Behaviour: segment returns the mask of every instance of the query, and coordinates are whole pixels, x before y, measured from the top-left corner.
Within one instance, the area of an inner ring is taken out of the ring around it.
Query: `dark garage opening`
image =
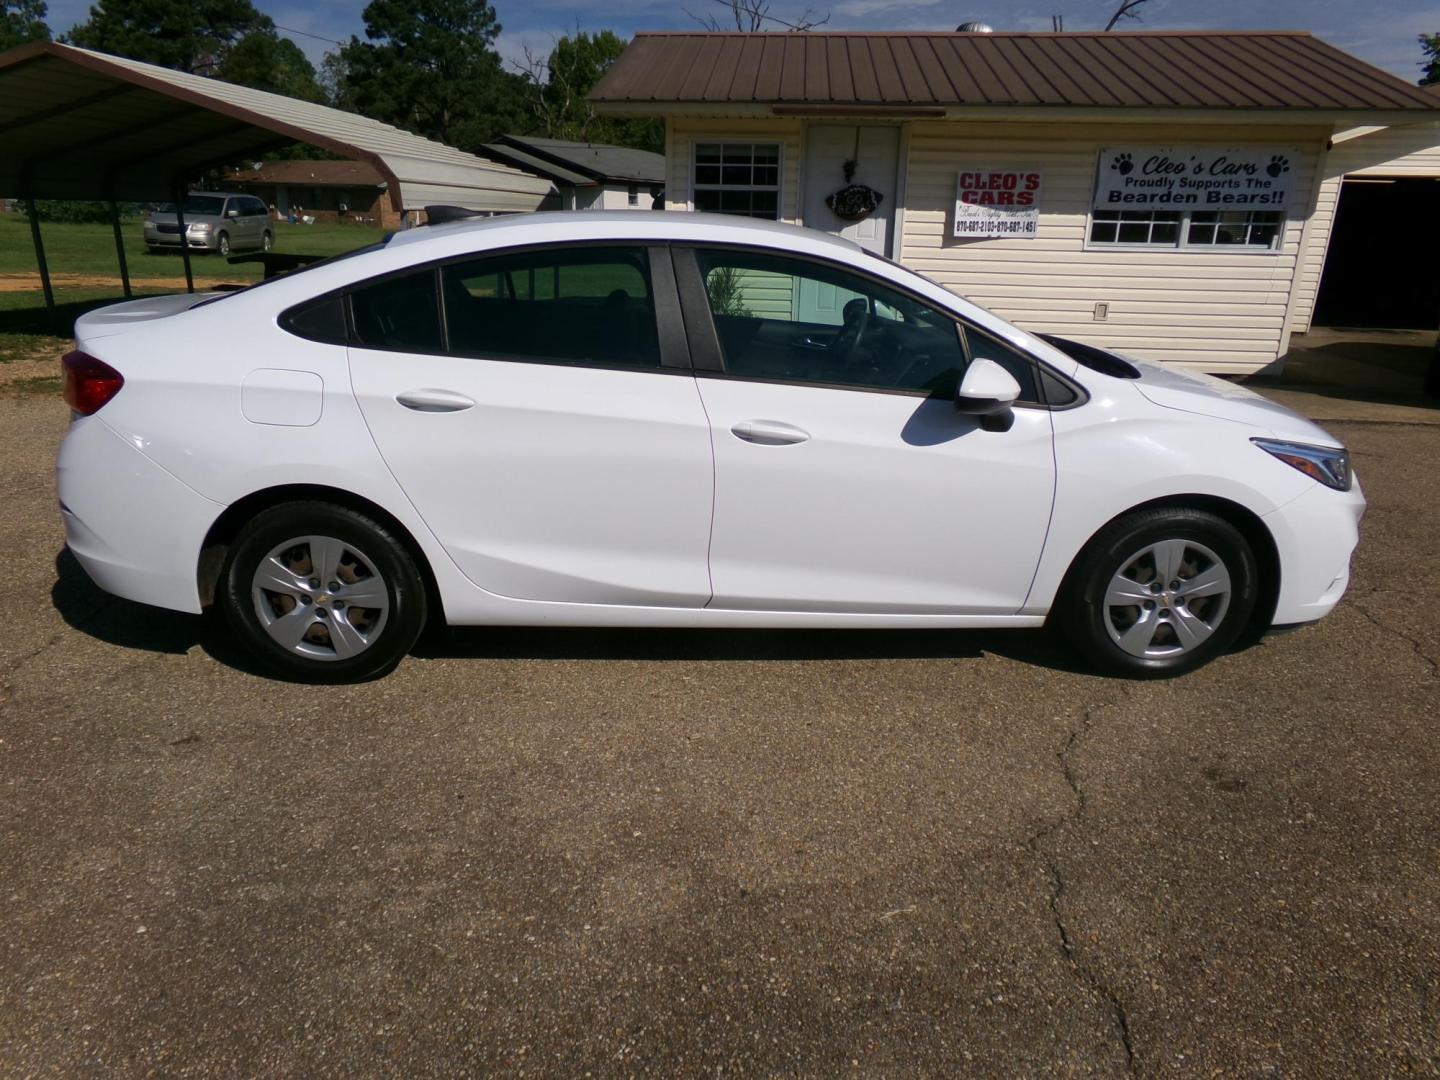
[[[1440,178],[1363,178],[1343,181],[1326,261],[1318,291],[1314,321],[1315,325],[1366,328],[1433,329],[1440,325]]]

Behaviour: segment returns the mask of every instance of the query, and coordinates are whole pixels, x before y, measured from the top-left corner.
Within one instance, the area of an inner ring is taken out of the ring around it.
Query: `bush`
[[[72,200],[35,200],[33,204],[41,222],[82,223],[106,223],[110,221],[109,206],[108,202]],[[119,202],[117,207],[122,218],[138,216],[142,212],[139,203]],[[27,200],[21,200],[16,203],[17,208],[28,216],[32,203]]]

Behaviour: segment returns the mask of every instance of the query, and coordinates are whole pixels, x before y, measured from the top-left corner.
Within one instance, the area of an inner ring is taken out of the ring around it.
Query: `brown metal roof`
[[[596,103],[729,104],[792,106],[947,107],[980,105],[1351,110],[1435,110],[1437,97],[1303,32],[1135,31],[1127,32],[1004,33],[848,32],[761,34],[698,32],[638,34],[589,97]]]

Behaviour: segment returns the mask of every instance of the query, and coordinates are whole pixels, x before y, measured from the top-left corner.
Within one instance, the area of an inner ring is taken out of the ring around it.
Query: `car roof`
[[[535,232],[535,242],[596,237],[619,238],[622,234],[634,239],[747,243],[781,248],[803,240],[807,247],[833,248],[834,254],[852,255],[863,250],[858,244],[843,238],[801,226],[734,215],[681,211],[610,210],[606,211],[544,211],[479,218],[408,228],[393,235],[387,247],[433,244],[437,247],[447,247],[458,238],[476,238],[492,232]]]

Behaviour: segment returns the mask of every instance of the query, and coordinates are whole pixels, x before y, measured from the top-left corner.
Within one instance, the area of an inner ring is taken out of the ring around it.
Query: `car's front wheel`
[[[1138,511],[1114,521],[1093,538],[1070,571],[1056,611],[1062,629],[1073,644],[1098,667],[1114,673],[1148,678],[1183,673],[1208,662],[1231,646],[1249,622],[1257,600],[1258,570],[1253,550],[1238,529],[1219,516],[1199,509],[1162,508]]]
[[[216,245],[218,253],[222,256],[229,256],[231,249],[230,240],[227,233],[223,232],[218,234]]]
[[[415,643],[426,621],[426,591],[416,563],[404,543],[382,524],[352,510],[324,503],[298,502],[279,505],[257,515],[232,545],[222,576],[220,602],[227,623],[264,667],[283,676],[317,682],[350,682],[383,675],[395,667]]]

